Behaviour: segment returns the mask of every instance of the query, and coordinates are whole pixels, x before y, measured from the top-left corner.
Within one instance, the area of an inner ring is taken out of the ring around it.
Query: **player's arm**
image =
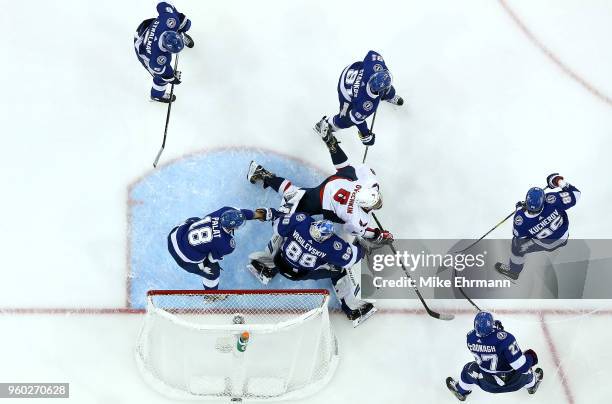
[[[297,225],[299,223],[303,220],[297,220],[298,216],[301,215],[307,216],[302,213],[294,214],[282,217],[282,219],[275,222],[273,228],[274,232],[282,237],[286,237],[291,234],[293,230]]]
[[[566,210],[574,206],[581,197],[581,192],[577,188],[566,181],[562,176],[557,173],[552,173],[547,178],[547,182],[548,186],[552,189],[557,188],[561,188],[560,192],[553,193],[556,197],[554,204],[559,207]]]
[[[254,211],[246,210],[242,210],[243,212],[246,211],[250,212],[252,215],[251,219],[245,214],[248,221],[253,219],[263,221],[273,221],[285,215],[282,213],[275,209],[271,208],[258,208]]]
[[[520,201],[516,203],[516,212],[513,219],[513,234],[514,238],[531,238],[531,236],[526,225],[524,223],[523,210],[524,212],[525,203],[524,201]]]
[[[396,91],[393,85],[389,88],[389,90],[380,98],[383,100],[388,100],[394,98],[396,94]]]
[[[350,244],[338,237],[336,237],[333,242],[334,246],[334,254],[329,256],[328,263],[341,268],[350,268],[362,259],[365,254],[365,249],[357,243],[353,244]]]
[[[529,349],[523,353],[513,335],[502,331],[501,333],[506,334],[505,341],[503,342],[502,351],[505,358],[512,368],[516,371],[522,373],[527,372],[530,368],[538,363],[538,358],[536,353],[531,349]]]

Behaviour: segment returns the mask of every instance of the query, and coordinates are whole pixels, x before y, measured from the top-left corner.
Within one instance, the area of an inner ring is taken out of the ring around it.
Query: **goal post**
[[[339,359],[338,344],[329,320],[329,292],[324,289],[303,290],[230,290],[214,291],[192,290],[152,290],[147,293],[147,309],[136,347],[136,363],[145,381],[156,390],[170,398],[178,399],[243,401],[272,401],[303,398],[321,389],[333,376]]]

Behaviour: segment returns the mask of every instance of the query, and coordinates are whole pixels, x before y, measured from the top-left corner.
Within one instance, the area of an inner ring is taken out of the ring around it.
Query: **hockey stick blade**
[[[153,167],[156,168],[161,155],[164,149],[164,147],[161,147],[157,155],[153,164]]]

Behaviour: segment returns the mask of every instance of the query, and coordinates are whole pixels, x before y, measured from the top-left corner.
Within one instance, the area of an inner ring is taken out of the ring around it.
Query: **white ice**
[[[583,191],[583,199],[570,213],[572,237],[609,238],[612,226],[609,152],[612,105],[590,92],[530,41],[497,0],[392,1],[238,0],[215,2],[177,1],[175,5],[192,19],[196,47],[180,56],[184,82],[179,86],[163,162],[208,148],[231,145],[259,146],[306,158],[319,166],[328,168],[328,156],[309,129],[322,115],[337,111],[336,79],[343,66],[375,48],[385,56],[406,106],[400,109],[382,105],[376,121],[377,144],[367,158],[382,179],[386,206],[378,217],[400,237],[470,238],[480,235],[510,211],[529,186],[542,184],[548,173],[558,171]],[[117,3],[85,0],[1,1],[3,94],[0,109],[3,154],[0,160],[3,265],[0,298],[1,308],[119,308],[125,306],[127,188],[133,181],[149,173],[163,133],[165,106],[147,102],[150,80],[134,56],[131,39],[138,22],[154,14],[154,1],[139,0]],[[421,314],[380,313],[355,330],[339,315],[332,319],[343,349],[340,368],[329,386],[307,403],[455,403],[443,384],[446,375],[456,376],[470,356],[463,344],[472,319],[466,302],[453,302],[450,308],[467,310],[450,323],[432,320]],[[0,381],[70,381],[72,403],[168,402],[144,385],[136,372],[132,353],[142,316],[135,314],[75,315],[0,314]],[[612,394],[606,371],[609,359],[609,314],[579,315],[508,312],[500,317],[523,346],[537,350],[547,375],[539,393],[528,400],[534,403],[606,403]],[[606,0],[541,0],[537,2],[510,0],[505,2],[550,52],[600,93],[612,98],[612,56],[608,42],[612,34],[612,3]],[[513,403],[527,398],[524,392],[493,398],[476,391],[468,401]],[[352,130],[340,134],[348,154],[358,160],[363,150]],[[571,309],[576,302],[546,302],[557,309]],[[491,236],[509,236],[508,223]],[[514,310],[516,302],[498,303],[494,307]],[[582,302],[585,308],[601,308],[605,302]],[[413,300],[403,306],[419,308]],[[538,301],[528,308],[538,311]]]

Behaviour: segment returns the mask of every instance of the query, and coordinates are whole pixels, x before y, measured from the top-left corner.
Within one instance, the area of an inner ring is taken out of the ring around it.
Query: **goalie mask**
[[[365,188],[365,186],[358,191],[355,197],[355,201],[357,205],[366,210],[377,210],[381,208],[383,204],[382,195],[379,189],[379,185],[376,183],[371,186]]]
[[[320,220],[312,223],[309,230],[310,236],[316,241],[321,243],[330,238],[333,234],[333,223],[327,220]]]

